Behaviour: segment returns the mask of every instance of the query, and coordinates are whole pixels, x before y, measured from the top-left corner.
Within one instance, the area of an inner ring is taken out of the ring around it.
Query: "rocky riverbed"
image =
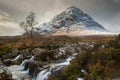
[[[53,74],[59,77],[59,75],[63,72],[67,65],[69,65],[71,60],[75,58],[76,55],[81,53],[83,52],[83,48],[92,48],[93,46],[93,42],[92,44],[90,43],[78,42],[76,43],[66,43],[58,44],[47,46],[47,50],[43,48],[38,48],[40,47],[35,48],[30,52],[29,53],[29,49],[24,49],[20,51],[17,50],[13,52],[15,53],[10,53],[1,57],[2,60],[0,70],[0,80],[32,80],[47,80],[50,75]],[[42,60],[45,58],[46,61],[45,61],[41,61],[41,58],[43,58]],[[47,53],[47,56],[43,56],[44,55],[46,54]],[[9,54],[10,57],[8,57]],[[10,55],[12,55],[12,57],[11,57]],[[11,58],[13,57],[14,55],[14,58]],[[5,65],[5,67],[2,66]],[[41,53],[45,53],[43,54]],[[52,52],[52,56],[51,54]],[[42,57],[40,56],[42,55]],[[4,72],[4,76],[3,74]]]

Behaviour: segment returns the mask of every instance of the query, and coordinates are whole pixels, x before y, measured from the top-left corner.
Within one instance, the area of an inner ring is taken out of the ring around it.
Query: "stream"
[[[71,56],[67,58],[64,62],[56,63],[49,64],[46,66],[50,66],[48,68],[44,69],[37,74],[37,75],[38,76],[33,79],[27,79],[30,77],[28,73],[30,71],[28,70],[25,71],[24,69],[24,65],[26,61],[29,61],[34,60],[34,56],[33,56],[29,59],[27,59],[22,62],[21,65],[13,65],[7,68],[11,71],[13,79],[20,80],[47,80],[49,76],[50,76],[52,71],[58,70],[63,67],[69,65],[71,60],[75,57],[72,56],[71,58]],[[14,59],[12,60],[16,60],[21,56],[19,55]]]

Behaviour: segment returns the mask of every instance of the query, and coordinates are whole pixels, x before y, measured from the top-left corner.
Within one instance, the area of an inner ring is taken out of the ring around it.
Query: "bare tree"
[[[24,36],[24,41],[23,41],[25,46],[28,46],[29,47],[33,45],[34,41],[34,37],[35,29],[34,29],[37,24],[36,17],[34,12],[31,12],[26,18],[26,20],[20,23],[20,27],[25,31]]]

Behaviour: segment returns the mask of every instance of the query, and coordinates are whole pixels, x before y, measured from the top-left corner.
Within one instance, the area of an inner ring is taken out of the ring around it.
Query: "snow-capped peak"
[[[67,9],[54,17],[52,19],[50,22],[47,22],[40,25],[39,30],[40,33],[49,34],[58,34],[62,35],[63,33],[67,34],[68,33],[73,33],[77,32],[77,34],[81,34],[82,31],[92,31],[96,32],[94,31],[101,32],[108,32],[104,27],[95,21],[88,15],[78,8],[74,6],[68,8]],[[75,35],[74,33],[73,35]]]

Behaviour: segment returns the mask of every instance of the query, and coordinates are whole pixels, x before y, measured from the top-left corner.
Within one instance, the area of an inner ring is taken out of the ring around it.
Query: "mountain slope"
[[[53,18],[52,19],[51,21],[41,24],[38,29],[37,29],[39,33],[44,34],[60,35],[70,35],[74,36],[78,35],[76,36],[83,35],[89,35],[104,34],[110,34],[104,27],[95,21],[88,15],[79,9],[79,8],[73,6],[68,8],[67,9],[59,14]]]

